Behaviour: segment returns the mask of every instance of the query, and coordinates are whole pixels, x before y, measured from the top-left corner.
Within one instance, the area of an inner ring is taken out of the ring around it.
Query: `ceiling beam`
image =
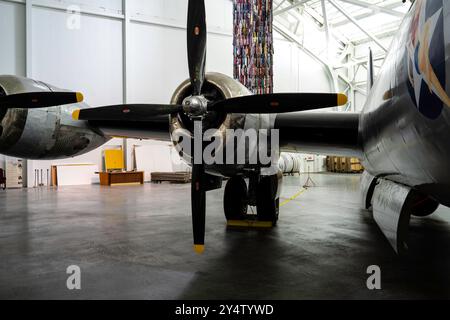
[[[351,22],[347,20],[349,19],[340,19],[338,20],[330,21],[330,26],[335,27],[339,27],[345,25],[346,25]],[[360,20],[371,16],[375,13],[373,11],[370,11],[363,13],[354,16],[355,20]],[[384,6],[384,8],[390,9],[394,9],[400,7],[398,6],[405,5],[400,1]]]
[[[277,10],[273,12],[274,17],[275,16],[279,15],[296,8],[306,3],[311,0],[301,0],[297,2],[296,2],[289,6],[282,9]]]
[[[327,1],[331,4],[339,11],[357,27],[373,41],[384,51],[386,52],[388,51],[386,47],[380,42],[378,38],[377,38],[360,25],[357,20],[353,18],[351,14],[349,13],[342,7],[333,0],[329,0]]]
[[[372,14],[375,13],[381,12],[387,14],[401,18],[403,18],[404,14],[400,12],[386,8],[382,6],[372,4],[358,0],[339,0],[339,1],[353,5],[365,8],[371,10],[372,10]]]
[[[287,0],[283,0],[278,4],[277,4],[275,8],[273,10],[275,11],[279,9]]]
[[[330,41],[331,41],[329,28],[329,24],[326,7],[325,0],[321,0],[322,14],[324,21],[323,25],[324,25],[326,37],[327,47],[327,57],[330,61],[330,49],[331,44]]]
[[[375,34],[375,35],[379,40],[391,37],[394,37],[398,32],[398,28],[394,29],[389,29]],[[355,38],[350,41],[356,46],[371,42],[372,40],[369,38]]]

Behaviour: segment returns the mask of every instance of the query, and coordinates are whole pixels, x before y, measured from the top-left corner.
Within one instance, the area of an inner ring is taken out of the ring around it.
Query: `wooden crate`
[[[332,157],[334,158],[333,163],[333,172],[338,172],[340,168],[340,158],[338,157]]]
[[[326,161],[326,165],[327,171],[331,172],[333,171],[333,167],[334,161],[333,157],[329,156],[327,156]]]
[[[354,172],[355,173],[364,171],[364,170],[363,166],[359,163],[357,164],[352,164],[350,170],[350,172]]]
[[[359,173],[364,171],[364,169],[360,162],[360,160],[356,158],[337,157],[333,157],[329,156],[331,157],[327,157],[327,169],[329,172],[346,173]]]
[[[187,172],[155,172],[151,173],[151,181],[154,182],[160,183],[164,182],[179,183],[188,183],[191,181],[192,177],[191,173]]]

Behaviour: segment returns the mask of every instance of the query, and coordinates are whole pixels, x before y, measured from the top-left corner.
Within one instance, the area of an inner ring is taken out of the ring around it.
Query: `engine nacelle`
[[[84,122],[72,120],[72,112],[76,109],[89,107],[85,104],[76,104],[57,107],[34,109],[22,109],[18,108],[0,109],[0,154],[14,157],[30,159],[53,159],[68,158],[92,151],[109,140],[100,133],[97,133]],[[12,76],[0,76],[0,94],[8,95],[27,92],[52,91],[56,89],[44,83],[24,78]]]
[[[251,93],[247,88],[237,81],[225,75],[218,73],[207,73],[203,89],[203,95],[211,102],[223,100],[241,96],[250,95]],[[218,129],[221,135],[225,137],[226,130],[237,127],[243,127],[245,120],[245,116],[240,114],[228,114],[208,113],[203,121],[203,125],[207,127],[206,129]],[[186,114],[181,113],[170,116],[170,132],[173,137],[176,130],[186,138],[191,138],[194,131],[194,123]],[[175,91],[171,100],[171,104],[182,104],[185,99],[192,95],[192,87],[189,79],[181,84]],[[183,157],[187,162],[191,163],[191,156],[188,150],[184,150]],[[182,151],[175,142],[176,150]]]
[[[221,140],[226,142],[218,148],[219,152],[226,152],[233,148],[236,155],[238,153],[236,147],[239,143],[231,145],[226,138],[227,130],[232,129],[253,129],[257,131],[260,129],[265,129],[270,130],[273,126],[274,119],[268,115],[232,114],[209,112],[203,120],[203,129],[216,129],[215,136],[220,136]],[[252,94],[243,84],[225,75],[218,73],[208,73],[203,88],[203,94],[209,101],[213,102]],[[191,150],[183,149],[178,142],[192,139],[194,131],[194,121],[187,115],[183,113],[179,113],[170,116],[170,132],[176,149],[187,163],[192,163]],[[215,164],[210,167],[210,171],[213,175],[219,173],[226,176],[232,176],[242,172],[243,168],[248,167],[247,161],[250,156],[258,151],[256,147],[250,150],[249,147],[246,151],[246,164],[220,165]],[[182,104],[185,99],[192,95],[192,87],[190,81],[186,80],[176,89],[171,101],[172,104]]]

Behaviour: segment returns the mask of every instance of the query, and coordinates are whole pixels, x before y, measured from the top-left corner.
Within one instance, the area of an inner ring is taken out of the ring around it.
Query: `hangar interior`
[[[150,101],[157,103],[168,103],[175,89],[187,76],[187,57],[179,52],[185,52],[185,31],[187,3],[183,0],[166,2],[161,0],[143,1],[44,1],[35,0],[29,8],[24,1],[1,1],[1,33],[4,49],[0,54],[0,73],[30,77],[63,88],[68,88],[82,92],[87,103],[92,106],[100,106],[118,103],[139,103]],[[328,25],[324,22],[321,1],[296,2],[279,0],[274,2],[274,92],[346,92],[350,98],[350,103],[341,109],[348,111],[358,111],[364,106],[367,75],[365,66],[369,47],[373,48],[376,67],[381,65],[393,35],[409,6],[397,1],[383,1],[376,6],[370,1],[342,1],[325,3]],[[207,69],[233,77],[233,3],[229,0],[206,2],[209,35]],[[30,187],[36,186],[35,170],[43,171],[43,183],[47,185],[47,172],[52,165],[86,163],[97,165],[100,171],[103,167],[103,149],[123,148],[127,170],[136,169],[132,154],[135,146],[153,146],[159,142],[114,139],[100,149],[73,159],[54,161],[27,161],[24,185]],[[158,171],[167,171],[166,163],[170,152],[168,145],[165,151],[160,151],[163,161],[154,160],[155,165],[162,164]],[[323,156],[310,170],[316,172],[326,171]],[[359,20],[356,25],[346,17],[347,13]],[[5,168],[5,157],[0,155],[0,167]],[[69,12],[80,12],[79,16],[71,17]],[[181,164],[175,171],[188,169]],[[380,45],[375,44],[372,38],[379,39]]]
[[[123,149],[124,170],[145,171],[144,181],[150,182],[150,172],[190,172],[168,142],[122,138],[114,138],[106,144],[84,155],[62,160],[24,160],[21,185],[0,192],[0,298],[88,299],[93,298],[182,299],[236,298],[249,299],[345,298],[354,299],[448,297],[450,253],[444,251],[450,242],[450,210],[441,206],[433,217],[411,221],[411,239],[417,245],[409,260],[398,260],[367,212],[359,208],[359,174],[328,173],[326,155],[300,154],[297,174],[285,178],[282,192],[280,221],[274,230],[230,230],[226,228],[222,205],[223,190],[212,191],[207,202],[207,233],[209,248],[201,258],[190,251],[189,184],[146,184],[140,186],[100,187],[96,171],[105,171],[105,150]],[[174,91],[189,75],[186,47],[187,0],[0,0],[0,73],[27,77],[83,93],[85,102],[94,107],[124,103],[169,103]],[[332,110],[343,112],[360,112],[367,100],[367,53],[372,50],[375,75],[380,70],[392,40],[411,4],[397,0],[273,0],[274,55],[273,70],[274,92],[344,92],[348,97],[348,103]],[[233,0],[206,0],[208,35],[206,69],[233,77]],[[52,167],[90,164],[89,185],[79,182],[82,171],[69,172],[67,186],[52,187]],[[66,266],[80,264],[85,276],[82,291],[74,292],[65,290]],[[382,291],[368,291],[366,267],[374,264],[381,265],[386,275]],[[0,168],[8,171],[8,163],[17,163],[18,159],[0,155]],[[309,178],[314,182],[309,188],[302,188]]]

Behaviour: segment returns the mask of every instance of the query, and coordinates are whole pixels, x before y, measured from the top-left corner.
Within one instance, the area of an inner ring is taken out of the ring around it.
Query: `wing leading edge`
[[[165,141],[171,141],[169,130],[169,115],[161,115],[159,116],[154,116],[150,119],[143,121],[98,120],[88,120],[89,125],[102,133],[103,135],[111,137],[117,137],[141,139],[149,139]]]
[[[278,114],[275,123],[275,129],[279,129],[281,151],[290,152],[296,152],[320,154],[334,156],[362,157],[362,149],[359,140],[359,124],[360,118],[358,113],[329,112],[325,113],[307,112],[302,112],[291,114]]]

